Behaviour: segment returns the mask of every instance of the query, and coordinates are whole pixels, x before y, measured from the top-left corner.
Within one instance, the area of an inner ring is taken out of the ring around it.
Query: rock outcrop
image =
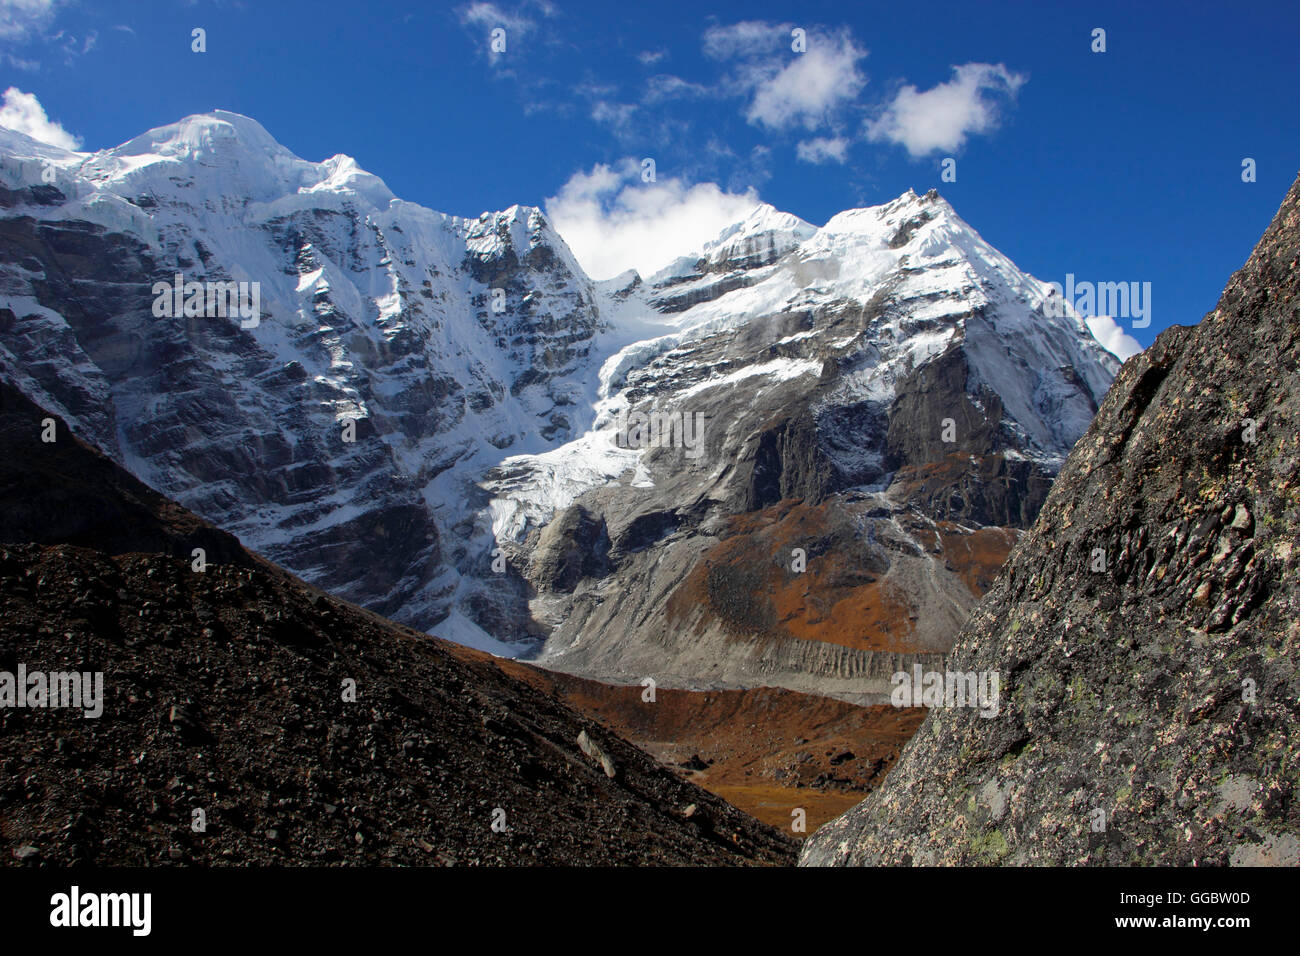
[[[1000,704],[995,717],[967,707],[934,708],[879,791],[811,837],[801,854],[803,864],[1132,864],[1195,865],[1300,863],[1300,767],[1294,759],[1300,688],[1300,191],[1297,180],[1245,266],[1231,278],[1216,308],[1195,327],[1172,327],[1123,367],[1091,426],[1070,455],[1032,528],[964,628],[947,666],[953,671],[1000,674]]]

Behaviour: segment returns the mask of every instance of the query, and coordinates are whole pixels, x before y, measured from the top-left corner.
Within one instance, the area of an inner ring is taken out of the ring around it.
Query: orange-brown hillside
[[[756,636],[827,642],[861,650],[900,653],[934,651],[914,641],[913,624],[919,614],[911,596],[885,579],[890,566],[888,552],[864,539],[859,524],[840,502],[815,505],[789,499],[763,509],[731,517],[718,542],[690,572],[668,600],[669,621],[682,627],[716,618],[727,633],[746,639]],[[1015,533],[998,527],[967,531],[950,522],[926,523],[904,516],[899,527],[959,578],[975,600],[982,596],[1015,543]],[[806,554],[806,570],[793,570],[795,548]]]

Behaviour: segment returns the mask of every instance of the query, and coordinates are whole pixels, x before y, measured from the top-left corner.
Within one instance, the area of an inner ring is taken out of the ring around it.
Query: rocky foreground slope
[[[1094,421],[1065,464],[1032,530],[1015,549],[997,582],[964,628],[948,668],[1001,674],[1001,708],[991,719],[970,708],[937,709],[928,717],[881,788],[858,807],[824,827],[804,845],[803,864],[1300,864],[1300,774],[1295,735],[1300,722],[1300,238],[1300,181],[1296,182],[1245,266],[1231,278],[1216,308],[1196,328],[1171,327],[1121,371]]]
[[[331,597],[243,551],[235,540],[155,494],[72,436],[64,423],[0,380],[0,675],[103,672],[102,715],[86,718],[81,709],[0,706],[0,862],[34,864],[674,864],[789,863],[794,843],[675,774],[527,680],[505,674],[489,656],[406,629]],[[45,419],[54,419],[54,443],[41,441]],[[194,547],[207,551],[204,571],[193,567]]]

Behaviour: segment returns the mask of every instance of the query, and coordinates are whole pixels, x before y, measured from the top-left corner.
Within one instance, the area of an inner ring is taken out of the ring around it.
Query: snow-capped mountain
[[[646,676],[691,687],[769,683],[856,696],[885,691],[888,675],[920,655],[941,655],[1020,531],[1031,523],[1058,467],[1093,415],[1118,365],[1075,315],[1053,320],[1042,307],[1049,290],[983,241],[938,195],[908,193],[883,206],[842,212],[819,230],[765,207],[703,249],[626,292],[619,308],[671,313],[672,331],[629,345],[602,364],[595,429],[551,452],[511,457],[484,482],[493,493],[493,531],[534,586],[533,617],[552,627],[542,659],[553,667],[613,680]],[[699,432],[696,448],[685,440],[630,441],[629,424],[655,418]]]
[[[349,157],[299,160],[250,118],[219,112],[188,118],[97,154],[70,153],[0,129],[0,373],[142,479],[312,582],[413,626],[507,653],[539,647],[554,666],[621,680],[650,676],[678,685],[775,683],[854,694],[899,655],[942,653],[990,573],[1034,515],[1060,462],[1085,428],[1118,365],[1076,316],[1050,318],[1042,306],[1047,287],[1020,272],[933,194],[839,214],[821,229],[765,205],[657,274],[591,282],[541,212],[525,205],[467,220],[403,202]],[[159,307],[159,289],[179,281],[176,304],[192,301],[185,284],[258,283],[257,315]]]
[[[467,595],[461,581],[491,549],[483,539],[473,553],[474,474],[510,452],[539,451],[580,432],[590,421],[584,370],[601,320],[594,289],[540,212],[522,205],[467,221],[395,199],[382,182],[344,155],[313,164],[293,156],[251,119],[218,111],[151,131],[117,148],[87,156],[56,149],[1,130],[3,219],[0,223],[0,368],[31,396],[74,421],[79,432],[145,480],[313,582],[405,622],[428,628]],[[187,282],[256,281],[260,286],[258,323],[216,316],[155,316],[155,282],[172,283],[177,273]]]

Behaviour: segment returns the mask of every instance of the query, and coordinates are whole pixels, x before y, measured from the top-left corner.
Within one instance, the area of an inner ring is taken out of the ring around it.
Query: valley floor
[[[514,661],[497,660],[502,669],[564,700],[573,708],[601,722],[681,775],[763,822],[801,838],[858,803],[879,784],[925,716],[924,708],[896,708],[890,705],[861,706],[839,700],[777,688],[699,691],[656,688],[653,703],[644,699],[645,689],[638,685],[620,686],[537,668]],[[796,808],[805,811],[806,832],[791,829]]]

